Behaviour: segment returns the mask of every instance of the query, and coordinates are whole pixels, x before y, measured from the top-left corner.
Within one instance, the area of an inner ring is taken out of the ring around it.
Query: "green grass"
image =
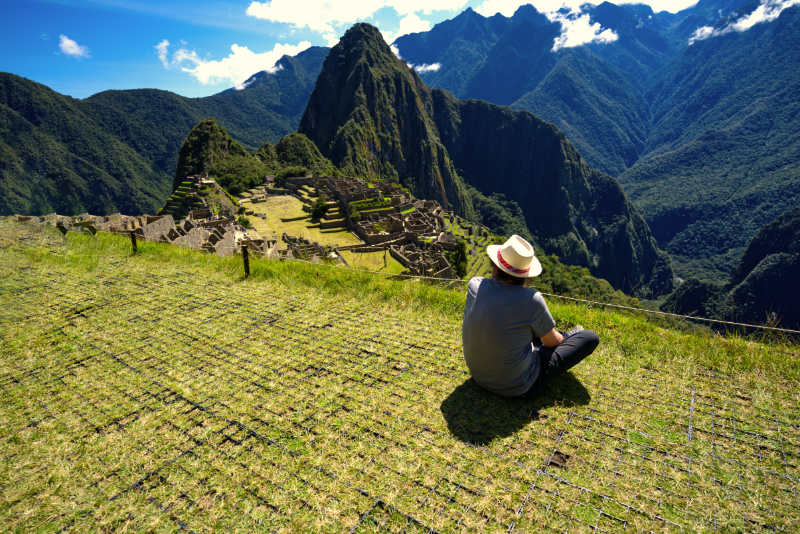
[[[350,267],[385,273],[395,274],[399,274],[406,270],[404,266],[391,256],[388,252],[380,251],[361,253],[357,253],[349,251],[340,251]],[[384,256],[386,263],[386,267],[384,267]]]
[[[256,230],[263,236],[267,238],[274,233],[280,236],[284,233],[297,237],[302,237],[329,246],[337,246],[354,245],[362,242],[349,231],[343,228],[339,229],[327,229],[323,230],[317,227],[317,223],[312,222],[310,215],[302,209],[303,203],[294,196],[285,195],[269,196],[265,202],[259,203],[246,203],[247,207],[257,213],[266,214],[266,220],[254,216],[251,220]],[[299,217],[303,219],[293,220]]]
[[[597,331],[602,343],[593,355],[533,400],[507,400],[484,393],[468,381],[459,339],[464,292],[329,266],[252,259],[252,276],[244,281],[240,258],[223,258],[145,241],[135,256],[126,237],[60,233],[0,220],[0,523],[5,531],[243,531],[486,532],[565,530],[649,531],[688,530],[752,531],[770,526],[787,533],[800,527],[796,496],[800,450],[798,347],[782,342],[765,343],[648,321],[645,317],[550,301],[558,325],[582,324]]]

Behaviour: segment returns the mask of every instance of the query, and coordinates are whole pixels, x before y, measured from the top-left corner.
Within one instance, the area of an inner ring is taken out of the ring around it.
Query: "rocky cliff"
[[[463,186],[431,120],[432,103],[431,92],[414,72],[401,60],[395,57],[377,29],[367,24],[357,24],[351,28],[331,51],[326,59],[300,124],[299,131],[307,135],[333,163],[345,172],[359,176],[397,180],[409,187],[417,197],[436,199],[446,207],[464,213],[471,211]]]

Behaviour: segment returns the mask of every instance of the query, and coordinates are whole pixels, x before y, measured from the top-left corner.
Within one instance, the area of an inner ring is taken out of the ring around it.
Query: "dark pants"
[[[554,348],[550,348],[543,346],[538,347],[536,351],[540,359],[541,368],[539,376],[532,386],[523,396],[536,395],[550,378],[564,372],[578,363],[595,350],[599,343],[598,335],[590,330],[583,330],[563,339],[559,345]]]

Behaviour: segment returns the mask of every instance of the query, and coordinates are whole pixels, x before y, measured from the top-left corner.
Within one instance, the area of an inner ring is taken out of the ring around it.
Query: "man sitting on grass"
[[[525,287],[526,279],[537,276],[543,271],[531,245],[518,235],[513,235],[502,245],[491,245],[486,250],[494,266],[491,278],[473,277],[468,285],[462,330],[464,357],[473,378],[478,385],[499,395],[510,397],[532,394],[551,377],[570,368],[594,351],[599,342],[597,334],[578,326],[566,333],[559,332],[541,293]]]

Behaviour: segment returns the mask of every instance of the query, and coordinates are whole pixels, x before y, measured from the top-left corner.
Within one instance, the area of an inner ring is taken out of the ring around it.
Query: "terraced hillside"
[[[326,531],[377,532],[706,531],[799,530],[800,418],[797,383],[800,372],[798,347],[780,343],[768,345],[648,322],[640,317],[550,302],[559,325],[581,323],[598,331],[602,341],[596,353],[533,400],[506,400],[480,391],[468,378],[459,348],[462,293],[413,282],[403,283],[335,267],[253,260],[251,279],[242,280],[239,261],[146,242],[133,257],[125,238],[59,233],[0,219],[0,519],[3,531]]]

